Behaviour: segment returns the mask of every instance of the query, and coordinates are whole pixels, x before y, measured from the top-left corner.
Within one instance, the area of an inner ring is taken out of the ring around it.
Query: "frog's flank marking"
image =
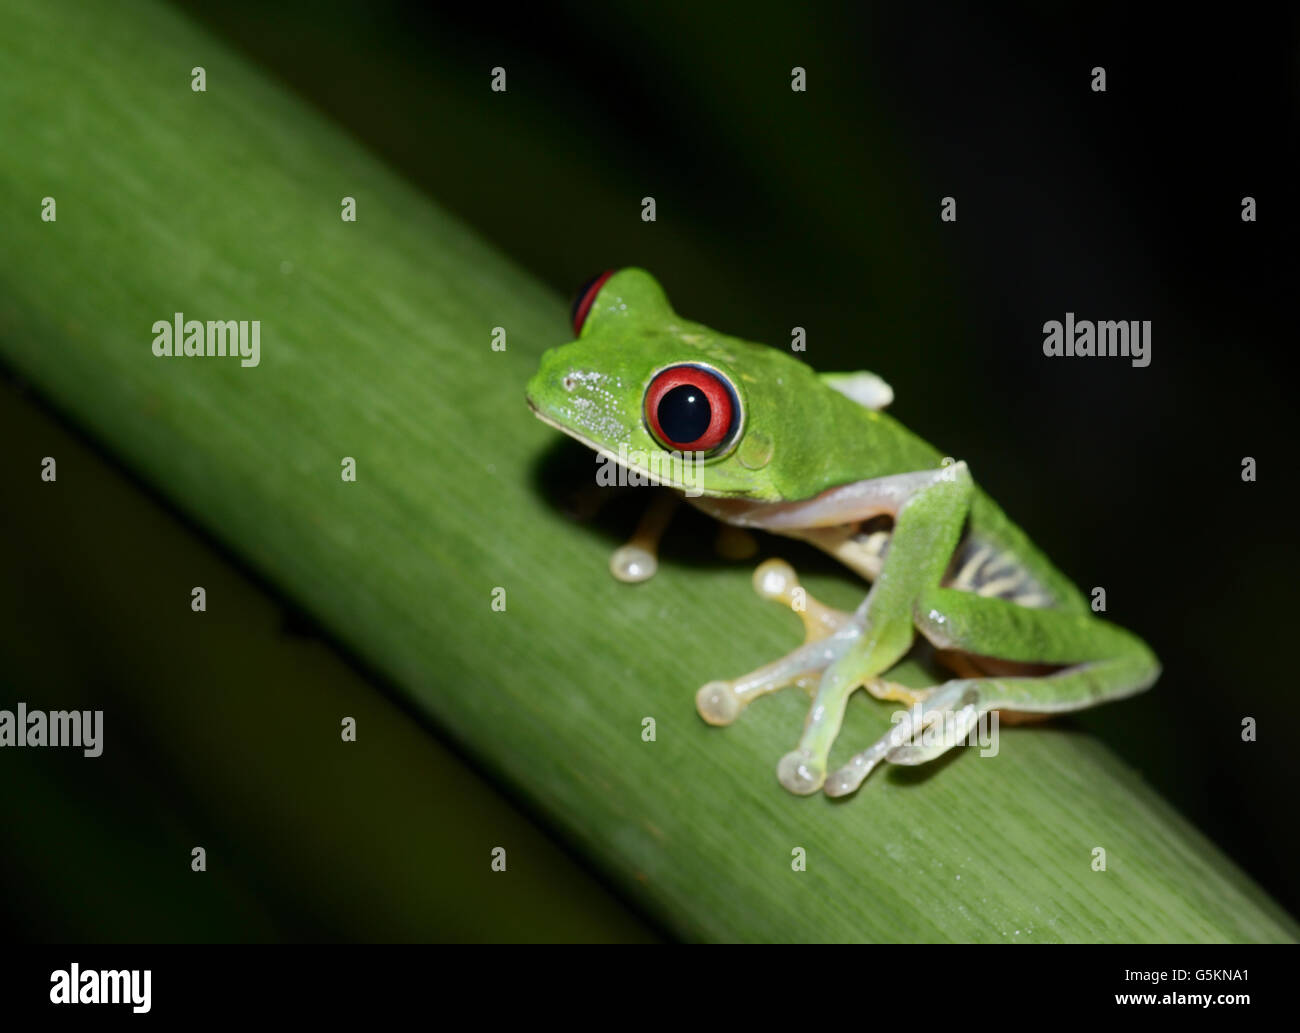
[[[947,587],[974,593],[981,596],[1002,598],[1029,607],[1043,607],[1051,601],[1041,585],[1037,584],[1017,562],[1014,556],[1000,552],[969,538],[960,546],[954,558],[959,572],[943,584]]]

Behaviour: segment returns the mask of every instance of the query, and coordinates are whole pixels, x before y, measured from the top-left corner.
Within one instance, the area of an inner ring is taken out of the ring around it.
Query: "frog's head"
[[[691,495],[773,501],[791,497],[792,484],[806,485],[822,459],[817,455],[821,424],[834,418],[819,401],[824,394],[848,401],[824,387],[809,367],[776,349],[726,336],[674,314],[662,287],[644,270],[629,268],[597,277],[580,295],[574,307],[575,341],[547,350],[526,390],[529,403],[542,420],[575,438],[613,462]],[[798,431],[775,441],[781,427],[798,422]]]

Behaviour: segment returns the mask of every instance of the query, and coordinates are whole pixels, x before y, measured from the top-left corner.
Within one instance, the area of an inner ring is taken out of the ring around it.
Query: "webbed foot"
[[[805,643],[785,656],[735,679],[711,681],[696,691],[696,706],[700,716],[711,725],[727,725],[737,719],[745,706],[760,696],[792,684],[811,690],[817,683],[819,674],[842,654],[847,644],[845,630],[852,628],[854,615],[822,604],[802,589],[792,567],[781,559],[771,559],[759,565],[753,575],[754,590],[761,597],[784,604],[798,614],[804,623]]]
[[[924,698],[902,714],[893,728],[869,747],[857,754],[827,779],[824,790],[832,797],[844,796],[856,790],[875,767],[882,761],[904,765],[918,765],[936,758],[964,741],[981,717],[993,706],[984,696],[977,680],[957,680],[945,683],[928,691]]]

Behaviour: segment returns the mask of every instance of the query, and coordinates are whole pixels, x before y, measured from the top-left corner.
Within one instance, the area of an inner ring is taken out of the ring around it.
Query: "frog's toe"
[[[610,557],[610,572],[617,580],[627,583],[638,583],[653,577],[657,570],[658,562],[656,554],[650,549],[640,544],[630,543],[617,549]]]
[[[811,751],[804,749],[796,749],[786,754],[779,763],[777,769],[777,778],[785,789],[798,795],[808,795],[816,792],[824,783],[826,776],[825,765],[815,758]]]
[[[977,687],[968,681],[954,681],[919,694],[923,700],[904,713],[901,718],[886,734],[831,775],[824,787],[828,795],[836,797],[847,795],[857,790],[869,773],[883,761],[908,766],[922,764],[936,758],[964,740],[988,707]]]
[[[811,643],[824,639],[843,628],[853,620],[853,614],[837,610],[816,600],[801,586],[794,568],[785,561],[773,558],[765,561],[756,568],[753,575],[753,590],[762,598],[788,606],[800,616],[805,628],[805,643]]]
[[[828,777],[824,787],[826,794],[831,797],[836,798],[848,795],[860,786],[862,778],[855,779],[853,773],[841,768]]]
[[[724,726],[734,722],[743,708],[740,700],[729,681],[714,681],[706,684],[699,689],[696,695],[697,710],[704,721],[711,725]]]
[[[890,745],[886,739],[855,755],[850,761],[830,775],[825,784],[825,791],[829,797],[838,797],[846,796],[857,790],[870,772],[885,758]]]
[[[929,736],[929,740],[923,739],[899,745],[889,750],[885,757],[890,763],[911,766],[920,765],[938,757],[965,740],[981,716],[973,704],[959,710],[949,712],[941,724],[937,722],[936,734]]]

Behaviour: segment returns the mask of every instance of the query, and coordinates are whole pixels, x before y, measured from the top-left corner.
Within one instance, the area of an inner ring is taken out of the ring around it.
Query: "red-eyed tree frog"
[[[730,725],[751,701],[792,683],[815,689],[799,744],[777,764],[778,780],[793,793],[851,794],[881,761],[915,766],[957,745],[989,710],[1035,716],[1071,711],[1136,694],[1152,685],[1161,671],[1154,653],[1135,635],[1094,615],[1084,596],[976,484],[964,462],[953,462],[880,410],[893,395],[874,374],[821,374],[780,349],[739,340],[676,315],[656,279],[641,269],[629,268],[600,275],[581,293],[573,311],[576,340],[547,350],[526,392],[535,415],[606,457],[681,493],[695,506],[725,523],[804,540],[832,555],[873,585],[852,615],[817,605],[805,618],[810,640],[790,654],[734,680],[709,682],[696,693],[697,712],[710,725]],[[828,776],[828,759],[852,692],[861,687],[879,698],[905,701],[911,708],[885,735]],[[907,689],[883,678],[913,647],[918,631],[956,677],[922,690]],[[759,568],[755,586],[771,598],[789,598],[793,572],[771,561]],[[920,734],[936,722],[946,723],[953,734],[937,737]]]

